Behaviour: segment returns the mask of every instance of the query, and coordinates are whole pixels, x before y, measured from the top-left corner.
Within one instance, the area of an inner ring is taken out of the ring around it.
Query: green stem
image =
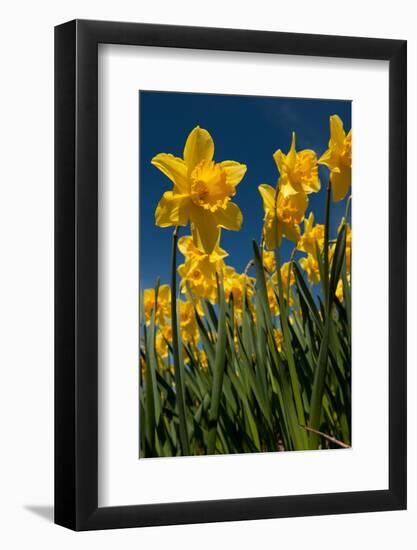
[[[313,430],[318,430],[320,427],[320,423],[322,411],[322,405],[328,359],[328,351],[330,324],[329,312],[327,312],[325,325],[315,372],[314,377],[310,410],[309,427]],[[311,431],[309,435],[309,449],[317,449],[319,444],[319,437],[315,431]]]
[[[325,295],[325,307],[326,315],[325,324],[314,376],[310,410],[309,426],[312,430],[309,435],[309,445],[310,449],[316,449],[319,444],[319,437],[316,432],[320,427],[322,408],[323,395],[326,375],[328,362],[328,354],[331,305],[332,301],[330,296],[329,279],[329,249],[330,210],[331,194],[331,183],[329,177],[326,193],[325,220],[325,227],[323,253],[323,266],[324,276],[323,287]]]
[[[280,246],[279,239],[279,224],[277,208],[277,204],[279,192],[279,183],[277,183],[275,198],[275,209],[276,237],[276,269],[278,285],[278,293],[280,313],[280,318],[289,370],[292,390],[294,397],[298,419],[298,423],[304,425],[305,416],[298,377],[293,352],[288,319],[288,313],[286,301],[284,295],[281,274]],[[300,438],[303,442],[301,447],[305,449],[307,445],[307,438],[305,433],[297,425],[296,429]]]
[[[310,434],[309,441],[311,450],[317,448],[319,444],[319,438],[316,432],[320,429],[320,424],[323,406],[323,396],[325,388],[325,383],[329,360],[329,355],[328,353],[330,334],[332,326],[331,312],[337,283],[340,277],[341,270],[345,261],[346,235],[346,222],[344,222],[339,233],[334,254],[330,280],[329,285],[329,298],[327,307],[325,324],[317,365],[315,370],[311,401],[309,427],[316,431]]]
[[[223,281],[218,279],[219,299],[219,309],[218,326],[214,370],[211,398],[211,403],[209,413],[209,429],[207,449],[207,454],[211,455],[215,453],[216,445],[218,420],[221,397],[222,393],[226,354],[226,307],[223,286]]]
[[[283,285],[281,275],[281,265],[279,244],[276,249],[276,269],[278,284],[278,293],[280,312],[280,320],[281,322],[285,348],[288,364],[292,389],[294,397],[299,424],[304,425],[305,419],[304,411],[297,372],[293,352],[288,319],[288,313],[286,301],[283,290]],[[303,431],[297,427],[300,433],[301,439],[304,440],[303,447],[305,450],[307,437]]]
[[[177,226],[174,230],[172,238],[171,274],[171,312],[172,334],[173,359],[178,407],[180,439],[181,443],[182,454],[186,456],[190,455],[185,410],[185,402],[180,360],[177,313],[177,303],[176,260],[178,236],[179,227]]]

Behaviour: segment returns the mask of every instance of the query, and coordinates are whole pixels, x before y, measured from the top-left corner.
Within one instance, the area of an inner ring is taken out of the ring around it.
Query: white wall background
[[[3,6],[0,27],[0,183],[1,187],[0,208],[0,352],[1,356],[0,411],[0,545],[8,550],[27,547],[51,549],[89,548],[93,545],[102,548],[197,548],[228,547],[253,548],[257,546],[323,549],[336,547],[341,550],[372,545],[380,550],[394,547],[413,548],[416,540],[417,502],[416,480],[417,446],[415,435],[417,415],[416,382],[416,258],[417,226],[414,217],[417,204],[415,152],[417,148],[417,69],[417,43],[413,3],[406,0],[370,2],[351,0],[336,7],[334,0],[285,2],[262,0],[247,5],[216,0],[204,3],[181,0],[160,0],[139,3],[126,0],[15,1]],[[81,18],[259,29],[408,39],[409,147],[409,434],[409,511],[403,512],[153,528],[76,534],[52,524],[53,472],[53,26],[76,17]]]

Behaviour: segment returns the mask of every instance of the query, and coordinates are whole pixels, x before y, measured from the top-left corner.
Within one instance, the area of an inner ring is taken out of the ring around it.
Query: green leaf
[[[226,352],[226,306],[222,283],[219,283],[219,308],[218,331],[216,346],[216,351],[212,392],[211,397],[211,404],[209,414],[209,429],[207,454],[214,454],[216,447],[216,443],[219,413],[220,401],[222,392]]]

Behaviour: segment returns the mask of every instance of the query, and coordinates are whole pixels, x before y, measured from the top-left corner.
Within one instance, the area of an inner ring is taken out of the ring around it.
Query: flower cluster
[[[221,230],[240,231],[243,219],[242,211],[233,200],[237,192],[237,187],[247,172],[246,164],[231,160],[217,162],[214,158],[214,142],[209,132],[197,126],[189,133],[181,158],[168,153],[159,153],[150,162],[172,182],[172,189],[165,192],[156,207],[155,222],[158,227],[189,227],[189,234],[178,239],[178,249],[184,258],[177,270],[180,277],[179,288],[183,298],[176,304],[184,362],[194,359],[206,369],[209,362],[200,344],[198,318],[207,314],[207,304],[217,307],[219,299],[219,285],[222,285],[226,302],[233,302],[233,311],[238,323],[245,306],[249,309],[254,320],[257,316],[252,300],[257,281],[247,273],[251,266],[250,261],[245,272],[240,273],[227,263],[228,252],[221,247]],[[277,185],[261,184],[258,188],[263,203],[264,215],[261,254],[265,275],[267,298],[272,319],[278,319],[280,314],[278,291],[280,283],[288,309],[294,306],[292,287],[296,284],[291,262],[297,261],[312,285],[320,283],[322,272],[320,266],[325,253],[330,267],[335,251],[335,241],[326,240],[325,225],[316,223],[313,210],[307,215],[311,195],[320,192],[319,164],[328,167],[333,201],[338,202],[346,197],[351,184],[352,142],[351,130],[346,136],[341,118],[334,114],[330,119],[330,137],[327,150],[318,158],[315,152],[309,149],[297,150],[295,132],[292,133],[291,146],[286,154],[280,148],[272,155],[278,172]],[[171,288],[165,284],[159,287],[156,297],[155,289],[145,289],[143,296],[145,323],[150,323],[153,312],[156,326],[155,347],[158,358],[163,363],[169,356],[172,345]],[[294,247],[291,261],[280,266],[277,256],[283,237],[292,242]],[[350,284],[351,253],[351,229],[343,218],[339,230],[346,226],[346,270]],[[277,350],[282,351],[283,337],[277,322],[274,334]],[[339,279],[335,293],[338,301],[343,301],[343,281]]]

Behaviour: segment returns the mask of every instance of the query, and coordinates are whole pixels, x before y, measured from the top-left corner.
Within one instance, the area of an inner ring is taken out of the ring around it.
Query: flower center
[[[213,212],[220,208],[225,208],[231,196],[235,195],[235,190],[233,186],[228,184],[225,172],[221,166],[212,161],[203,160],[195,167],[191,174],[191,191],[190,195],[192,200],[195,204]]]
[[[198,269],[194,269],[192,273],[192,278],[196,281],[200,280],[202,276],[202,274],[200,270]]]

